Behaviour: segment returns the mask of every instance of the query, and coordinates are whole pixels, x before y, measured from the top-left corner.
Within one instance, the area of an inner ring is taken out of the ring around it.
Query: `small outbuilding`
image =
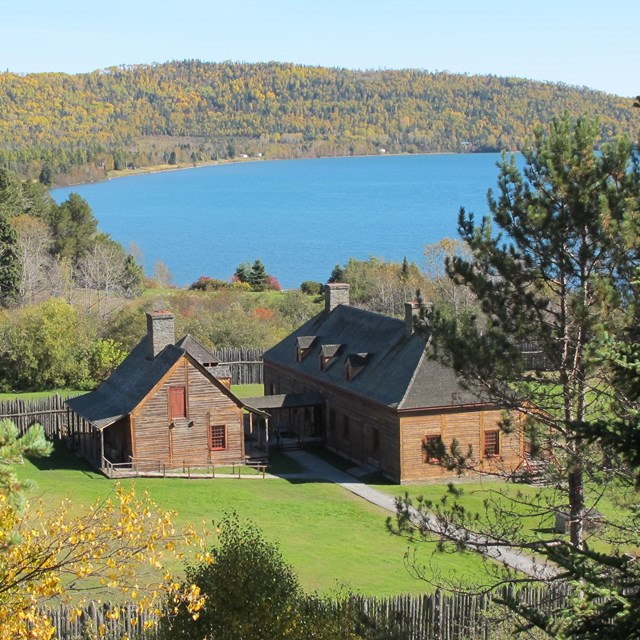
[[[114,470],[130,468],[140,469],[173,468],[183,465],[201,465],[238,463],[244,460],[243,402],[231,392],[228,373],[210,352],[192,337],[187,336],[175,344],[174,315],[164,310],[147,314],[147,334],[109,378],[94,391],[66,401],[71,410],[68,436],[73,447],[108,475],[113,475]]]

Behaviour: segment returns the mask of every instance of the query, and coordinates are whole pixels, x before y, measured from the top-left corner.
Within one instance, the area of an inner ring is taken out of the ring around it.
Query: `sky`
[[[136,0],[57,0],[6,0],[0,17],[0,69],[18,73],[57,71],[79,73],[120,65],[160,63],[170,60],[197,59],[205,61],[283,62],[355,69],[388,69],[411,68],[459,73],[521,77],[588,87],[627,97],[640,95],[640,46],[637,35],[640,24],[640,1],[636,0],[443,0]]]

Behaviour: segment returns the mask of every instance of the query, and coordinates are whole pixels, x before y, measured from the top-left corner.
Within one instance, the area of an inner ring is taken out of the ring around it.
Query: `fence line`
[[[56,395],[30,400],[9,400],[0,402],[0,418],[7,418],[13,421],[22,435],[33,423],[39,423],[43,426],[47,440],[61,440],[65,435],[68,422],[68,409],[65,404],[66,396]]]
[[[413,640],[489,640],[499,628],[503,617],[495,607],[496,601],[514,593],[513,587],[505,587],[494,594],[488,593],[475,595],[463,593],[448,595],[438,591],[420,596],[401,595],[385,598],[351,596],[346,603],[334,602],[337,608],[348,606],[373,618],[395,632],[402,632],[401,636]],[[160,637],[158,614],[150,612],[141,612],[133,605],[119,606],[119,615],[114,617],[112,605],[91,603],[78,615],[73,616],[71,607],[62,606],[48,610],[56,631],[55,640],[84,640],[91,637],[100,627],[104,628],[104,640],[119,640],[125,635],[132,640],[155,640]],[[553,589],[525,588],[518,592],[521,600],[529,605],[533,605],[548,613],[564,603],[570,594],[570,585],[558,583]]]
[[[214,356],[218,359],[221,365],[225,365],[229,367],[231,374],[232,384],[263,384],[263,371],[262,360],[265,349],[261,348],[223,348],[212,352]]]

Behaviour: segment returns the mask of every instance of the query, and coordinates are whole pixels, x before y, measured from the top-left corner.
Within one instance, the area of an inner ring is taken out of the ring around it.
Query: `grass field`
[[[510,508],[521,517],[523,513],[531,514],[521,521],[523,525],[522,534],[533,539],[559,535],[553,531],[556,519],[552,513],[541,515],[534,514],[538,510],[518,505],[518,502],[526,503],[528,497],[533,503],[535,494],[541,492],[543,498],[554,504],[559,504],[559,497],[553,495],[553,489],[539,489],[528,485],[507,483],[491,480],[483,482],[464,482],[457,486],[464,491],[458,502],[469,512],[478,513],[483,518],[485,514],[484,502],[489,498],[490,504],[499,500],[498,491],[507,497],[503,502],[506,508]],[[623,488],[613,482],[604,492],[598,487],[587,484],[585,488],[586,504],[593,506],[606,517],[610,522],[614,523],[628,516],[630,512],[628,506],[631,501],[637,503],[638,494],[629,487]],[[400,493],[397,487],[386,484],[378,484],[376,488],[391,495],[406,494],[415,499],[419,496],[437,502],[447,493],[447,485],[431,484],[419,484],[400,487]],[[603,541],[601,535],[602,531],[597,528],[586,533],[586,539],[593,550],[610,551],[612,545]],[[513,503],[508,498],[513,498]]]
[[[202,523],[211,528],[212,521],[221,519],[225,513],[234,510],[244,519],[250,519],[260,527],[268,539],[279,542],[284,558],[292,564],[306,589],[323,593],[347,589],[370,595],[389,595],[399,593],[418,593],[431,590],[429,585],[411,577],[404,566],[403,558],[408,547],[407,541],[390,535],[385,528],[386,512],[332,484],[313,482],[295,482],[284,480],[236,480],[137,479],[121,483],[146,492],[159,507],[177,511],[177,524]],[[34,462],[27,461],[19,470],[20,476],[34,479],[39,487],[32,493],[32,499],[41,498],[48,508],[55,509],[60,500],[69,496],[79,510],[113,491],[114,482],[103,477],[64,450],[59,450],[50,458]],[[438,555],[436,564],[444,577],[473,577],[482,574],[482,559],[472,554],[456,554]],[[421,560],[426,564],[430,561],[431,545],[418,545]]]

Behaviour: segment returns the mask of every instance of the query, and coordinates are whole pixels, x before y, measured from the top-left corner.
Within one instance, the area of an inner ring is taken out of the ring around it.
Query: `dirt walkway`
[[[353,476],[336,468],[313,454],[303,451],[291,451],[286,454],[307,469],[307,473],[294,475],[299,478],[316,479],[322,481],[335,483],[354,494],[392,513],[396,512],[394,497],[388,495],[363,483]],[[515,569],[533,577],[544,579],[549,579],[556,573],[553,567],[526,554],[518,552],[504,546],[484,546],[485,540],[478,535],[469,540],[469,548],[478,551],[491,558],[502,563],[510,568]],[[435,530],[442,529],[443,525],[433,517],[430,521],[430,526]],[[413,509],[412,520],[417,523],[420,516]]]

